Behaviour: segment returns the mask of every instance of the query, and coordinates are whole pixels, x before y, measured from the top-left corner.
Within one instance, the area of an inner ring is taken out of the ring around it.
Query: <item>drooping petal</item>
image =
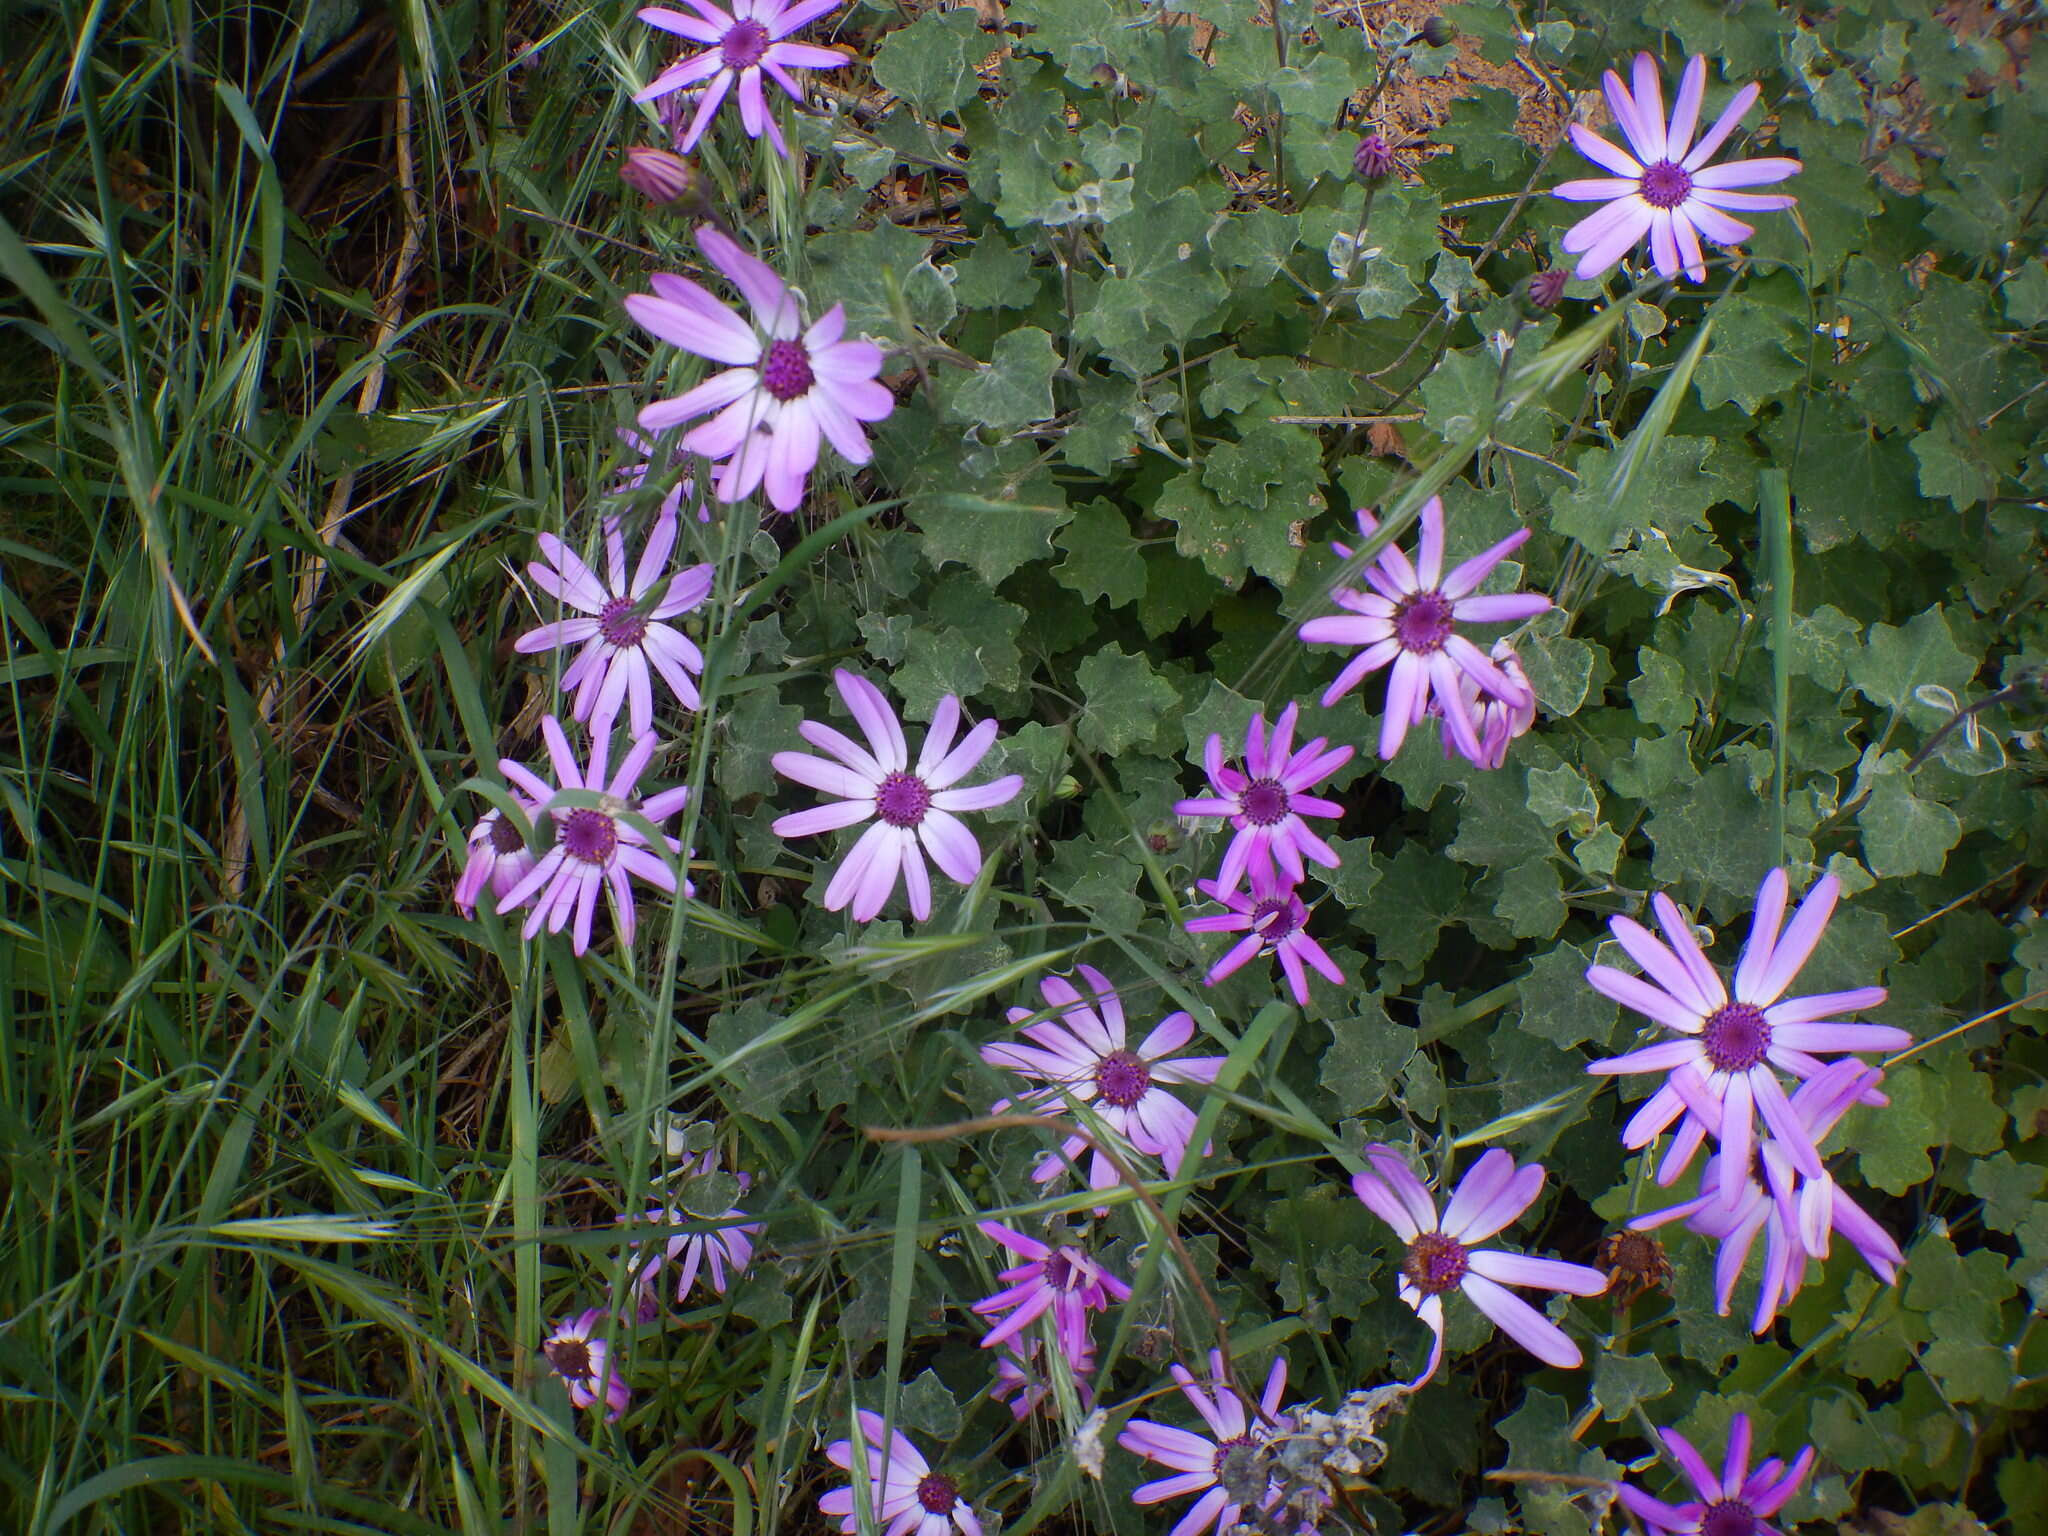
[[[1468,1271],[1459,1289],[1506,1334],[1545,1363],[1562,1368],[1578,1368],[1583,1357],[1577,1345],[1525,1300],[1482,1274]]]

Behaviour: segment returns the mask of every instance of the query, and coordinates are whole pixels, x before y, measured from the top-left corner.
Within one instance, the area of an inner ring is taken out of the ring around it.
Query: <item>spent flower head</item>
[[[1147,1505],[1194,1494],[1201,1495],[1169,1531],[1169,1536],[1197,1536],[1213,1527],[1222,1536],[1237,1527],[1245,1502],[1235,1495],[1255,1465],[1253,1458],[1273,1435],[1286,1381],[1286,1358],[1276,1358],[1257,1404],[1248,1405],[1231,1382],[1220,1351],[1210,1351],[1210,1379],[1205,1387],[1177,1363],[1169,1372],[1208,1430],[1206,1434],[1146,1419],[1132,1419],[1118,1436],[1118,1445],[1172,1470],[1171,1475],[1140,1485],[1132,1494],[1133,1503]],[[1279,1489],[1269,1484],[1260,1497],[1261,1508],[1277,1502]]]

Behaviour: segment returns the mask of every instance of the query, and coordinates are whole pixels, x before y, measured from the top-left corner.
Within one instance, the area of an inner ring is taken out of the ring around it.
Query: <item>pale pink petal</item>
[[[1695,176],[1734,131],[1741,119],[1760,98],[1761,88],[1753,81],[1737,92],[1710,130],[1684,156],[1680,163],[1684,169]]]
[[[1477,1271],[1467,1273],[1460,1287],[1464,1294],[1503,1331],[1529,1352],[1546,1363],[1561,1368],[1575,1368],[1583,1362],[1580,1350],[1564,1333],[1525,1301]]]
[[[1620,180],[1623,190],[1615,196],[1635,191],[1645,167],[1638,159],[1591,130],[1573,123],[1567,130],[1571,141],[1581,154]]]
[[[934,861],[947,876],[963,886],[972,885],[979,875],[982,863],[981,851],[971,831],[956,817],[935,805],[926,814],[915,832]]]

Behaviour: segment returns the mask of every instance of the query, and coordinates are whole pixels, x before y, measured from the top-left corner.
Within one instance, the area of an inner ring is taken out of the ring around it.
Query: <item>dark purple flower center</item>
[[[598,619],[600,636],[610,646],[621,649],[635,648],[642,643],[648,628],[647,619],[636,612],[636,603],[631,597],[616,597],[607,602],[601,610]]]
[[[934,1471],[923,1476],[916,1485],[915,1496],[920,1506],[926,1511],[933,1514],[944,1514],[951,1511],[958,1498],[956,1485],[951,1479]]]
[[[1077,1251],[1067,1246],[1053,1250],[1046,1260],[1044,1266],[1044,1282],[1054,1289],[1063,1292],[1079,1289],[1088,1279],[1086,1267]]]
[[[1691,175],[1680,165],[1668,160],[1661,160],[1646,167],[1641,177],[1640,194],[1645,201],[1659,209],[1673,208],[1684,202],[1691,190],[1693,183]]]
[[[1700,1536],[1752,1536],[1758,1528],[1758,1520],[1751,1508],[1741,1500],[1729,1499],[1708,1505],[1701,1515]]]
[[[516,826],[502,815],[494,815],[490,829],[489,838],[493,852],[500,857],[512,856],[524,849],[524,842]]]
[[[876,809],[882,820],[892,826],[909,828],[918,826],[932,805],[932,793],[921,779],[910,773],[898,771],[886,776],[876,793]]]
[[[1102,1057],[1094,1071],[1099,1094],[1106,1103],[1118,1108],[1128,1108],[1136,1104],[1151,1088],[1151,1075],[1143,1060],[1130,1050],[1116,1050]]]
[[[721,59],[731,69],[744,69],[758,64],[766,51],[770,40],[768,32],[764,25],[754,19],[740,19],[727,31],[720,44]]]
[[[1457,1286],[1465,1276],[1469,1267],[1467,1250],[1462,1244],[1440,1232],[1420,1234],[1409,1246],[1402,1270],[1404,1277],[1425,1295],[1439,1295]]]
[[[1252,779],[1239,797],[1242,814],[1254,826],[1271,826],[1281,821],[1290,813],[1290,798],[1287,790],[1278,780],[1270,778]]]
[[[553,1370],[566,1380],[579,1381],[587,1379],[592,1373],[590,1352],[586,1341],[579,1339],[563,1339],[549,1342],[544,1348],[544,1352]]]
[[[1452,631],[1452,604],[1436,590],[1411,593],[1398,602],[1393,619],[1395,637],[1400,645],[1410,652],[1431,653],[1441,648]]]
[[[1701,1032],[1701,1045],[1708,1059],[1718,1071],[1733,1073],[1747,1071],[1763,1060],[1771,1045],[1772,1031],[1761,1010],[1747,1003],[1731,1003],[1718,1009],[1706,1019]]]
[[[785,403],[800,397],[812,388],[815,377],[807,349],[800,340],[783,339],[770,342],[761,366],[762,386],[776,399]]]
[[[1260,936],[1269,947],[1276,946],[1299,927],[1300,919],[1296,912],[1297,904],[1292,895],[1269,898],[1254,905],[1251,916],[1251,930]]]
[[[619,844],[616,824],[610,815],[596,809],[575,809],[561,817],[560,843],[570,856],[594,865],[602,865],[608,862]]]

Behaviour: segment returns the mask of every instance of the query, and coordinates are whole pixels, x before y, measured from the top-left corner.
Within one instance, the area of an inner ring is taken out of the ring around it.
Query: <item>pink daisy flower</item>
[[[706,1225],[703,1218],[676,1204],[658,1204],[646,1213],[645,1222],[686,1229],[668,1237],[662,1249],[645,1261],[635,1282],[643,1293],[651,1293],[659,1273],[669,1264],[679,1264],[675,1295],[678,1303],[684,1303],[701,1272],[713,1292],[723,1296],[730,1282],[743,1274],[751,1264],[755,1242],[764,1228],[763,1223],[746,1221],[747,1213],[737,1205],[724,1212],[714,1225]],[[713,1149],[675,1172],[674,1183],[717,1172],[720,1155]],[[751,1182],[747,1173],[735,1175],[743,1193]]]
[[[551,1370],[566,1384],[573,1406],[581,1409],[605,1402],[607,1422],[617,1421],[630,1402],[630,1389],[616,1372],[606,1341],[595,1334],[607,1313],[593,1307],[562,1321],[544,1343],[541,1350]]]
[[[539,588],[577,610],[580,616],[544,624],[517,637],[514,648],[523,655],[581,647],[562,675],[561,686],[576,695],[572,718],[589,723],[594,737],[607,736],[623,702],[630,706],[629,725],[633,736],[647,735],[653,728],[653,676],[657,671],[684,708],[696,709],[701,701],[692,674],[703,671],[703,654],[688,636],[664,622],[697,608],[710,593],[714,572],[707,562],[664,575],[677,539],[678,519],[665,506],[628,581],[626,548],[617,517],[602,520],[607,575],[602,581],[575,552],[552,533],[540,533],[537,541],[545,559],[528,564],[528,575]]]
[[[753,311],[752,324],[689,279],[673,274],[653,274],[654,294],[629,294],[624,303],[633,320],[662,340],[728,367],[682,395],[644,407],[637,420],[644,431],[657,432],[715,411],[683,436],[680,448],[718,462],[715,490],[721,502],[736,502],[763,485],[774,508],[788,513],[801,505],[808,475],[817,462],[821,433],[852,465],[868,464],[872,452],[861,424],[881,420],[892,412],[895,398],[877,379],[885,354],[871,341],[844,339],[844,307],[836,304],[806,329],[797,297],[772,269],[708,224],[697,231],[698,245],[747,300]]]
[[[1691,1483],[1695,1498],[1674,1507],[1621,1482],[1614,1485],[1618,1500],[1658,1536],[1779,1536],[1769,1522],[1792,1498],[1816,1461],[1814,1447],[1805,1447],[1789,1468],[1779,1458],[1769,1458],[1751,1470],[1752,1429],[1748,1416],[1738,1413],[1731,1420],[1722,1472],[1717,1476],[1687,1439],[1671,1428],[1658,1430],[1666,1451]]]
[[[1134,1504],[1148,1505],[1193,1494],[1201,1495],[1170,1530],[1169,1536],[1197,1536],[1213,1527],[1220,1533],[1230,1532],[1239,1521],[1243,1507],[1231,1499],[1223,1484],[1227,1458],[1263,1447],[1276,1431],[1276,1419],[1285,1387],[1286,1365],[1284,1357],[1275,1360],[1256,1408],[1249,1408],[1228,1380],[1220,1351],[1210,1351],[1211,1378],[1206,1391],[1182,1365],[1171,1365],[1170,1373],[1209,1431],[1209,1435],[1145,1419],[1132,1419],[1118,1437],[1118,1445],[1172,1470],[1172,1475],[1140,1485],[1132,1494]],[[1278,1500],[1277,1484],[1269,1484],[1266,1508]]]
[[[1531,536],[1524,527],[1443,575],[1444,513],[1440,498],[1433,497],[1423,506],[1417,563],[1390,543],[1363,572],[1372,592],[1338,589],[1333,598],[1348,613],[1311,619],[1299,630],[1303,641],[1362,646],[1321,698],[1328,708],[1370,673],[1391,665],[1379,743],[1380,758],[1393,759],[1411,726],[1422,723],[1433,698],[1460,752],[1476,763],[1484,754],[1478,726],[1466,702],[1463,683],[1468,678],[1479,691],[1515,709],[1532,705],[1534,696],[1454,629],[1453,624],[1519,622],[1549,609],[1550,598],[1536,592],[1473,596],[1489,572]],[[1356,515],[1359,528],[1368,538],[1378,531],[1378,520],[1362,509]],[[1349,558],[1350,548],[1333,544],[1340,557]]]
[[[1088,1314],[1129,1298],[1130,1288],[1076,1244],[1051,1245],[994,1222],[979,1222],[982,1233],[1027,1261],[999,1273],[1007,1287],[973,1305],[972,1309],[978,1316],[1003,1318],[981,1341],[981,1348],[997,1347],[1012,1342],[1019,1331],[1050,1310],[1058,1343],[1071,1368],[1092,1354]]]
[[[1473,720],[1482,753],[1472,760],[1479,768],[1490,770],[1504,766],[1509,743],[1527,733],[1537,716],[1535,694],[1511,644],[1504,638],[1493,645],[1489,659],[1526,695],[1526,703],[1514,704],[1483,693],[1469,674],[1460,676],[1460,691],[1468,714]],[[1432,697],[1427,712],[1440,721],[1443,755],[1450,757],[1456,745],[1455,733],[1444,721],[1442,706]]]
[[[864,1441],[870,1511],[886,1536],[946,1536],[950,1526],[965,1536],[980,1536],[981,1524],[952,1478],[932,1470],[907,1436],[891,1428],[886,1453],[883,1448],[883,1421],[880,1415],[862,1409],[855,1414]],[[830,1490],[818,1502],[822,1514],[840,1517],[840,1529],[850,1535],[861,1529],[854,1488],[850,1486]],[[852,1469],[853,1442],[843,1439],[826,1447],[828,1460],[843,1471]]]
[[[1225,764],[1220,733],[1208,736],[1203,760],[1213,794],[1179,801],[1174,808],[1179,815],[1229,817],[1236,830],[1215,881],[1224,893],[1235,890],[1248,869],[1272,873],[1276,865],[1296,883],[1305,876],[1304,856],[1328,869],[1339,867],[1336,852],[1310,830],[1302,817],[1339,818],[1342,805],[1304,793],[1351,759],[1352,747],[1331,748],[1321,736],[1296,749],[1291,744],[1300,706],[1289,703],[1268,735],[1264,715],[1255,713],[1247,728],[1245,747],[1246,772]]]
[[[1538,1197],[1546,1174],[1539,1164],[1516,1166],[1510,1154],[1498,1148],[1486,1152],[1466,1174],[1440,1219],[1429,1192],[1396,1149],[1379,1143],[1364,1149],[1368,1167],[1351,1180],[1355,1195],[1407,1243],[1398,1294],[1431,1329],[1434,1339],[1427,1366],[1412,1385],[1420,1386],[1435,1373],[1442,1356],[1445,1294],[1457,1289],[1515,1341],[1549,1365],[1572,1369],[1582,1363],[1581,1351],[1555,1324],[1505,1287],[1513,1285],[1594,1297],[1608,1289],[1609,1278],[1600,1270],[1560,1261],[1473,1247],[1517,1220]]]
[[[1566,201],[1603,201],[1607,206],[1576,223],[1561,239],[1562,248],[1581,257],[1573,275],[1582,280],[1597,278],[1648,234],[1655,268],[1666,279],[1676,279],[1681,271],[1697,283],[1707,277],[1700,238],[1725,248],[1753,236],[1754,228],[1731,216],[1731,212],[1789,209],[1797,200],[1790,195],[1749,193],[1737,189],[1781,181],[1801,170],[1801,162],[1783,156],[1707,165],[1759,98],[1761,89],[1753,82],[1739,91],[1706,134],[1694,142],[1706,79],[1706,59],[1695,55],[1687,63],[1669,121],[1665,120],[1658,64],[1647,52],[1635,58],[1633,96],[1613,69],[1603,75],[1603,90],[1610,112],[1634,150],[1633,155],[1576,123],[1567,129],[1576,148],[1610,175],[1562,183],[1551,194]]]
[[[673,445],[666,453],[657,443],[630,429],[617,429],[618,439],[641,456],[638,460],[622,465],[610,495],[623,496],[639,490],[650,476],[666,473],[674,468],[681,456]],[[693,479],[684,475],[669,488],[659,507],[657,515],[667,517],[676,516],[685,500],[693,501],[699,523],[708,523],[713,519],[709,505],[696,494]]]
[[[1177,1011],[1164,1018],[1135,1050],[1128,1047],[1124,1012],[1112,984],[1095,968],[1077,964],[1076,971],[1090,989],[1086,997],[1063,976],[1046,975],[1039,986],[1048,1008],[1061,1018],[1038,1018],[1029,1008],[1011,1008],[1008,1018],[1032,1044],[1001,1042],[982,1047],[983,1060],[1050,1085],[998,1103],[991,1112],[1002,1113],[1014,1102],[1018,1110],[1050,1116],[1068,1111],[1071,1102],[1087,1103],[1104,1124],[1139,1151],[1160,1158],[1170,1175],[1177,1173],[1196,1128],[1196,1113],[1161,1085],[1212,1083],[1227,1057],[1174,1057],[1194,1036],[1194,1024],[1188,1013]],[[1040,1161],[1033,1174],[1034,1181],[1049,1182],[1090,1143],[1077,1135]],[[1097,1190],[1115,1187],[1120,1181],[1114,1166],[1097,1150],[1091,1159],[1090,1186]]]
[[[932,909],[926,854],[945,875],[966,887],[978,879],[983,859],[977,841],[957,813],[986,810],[1007,803],[1023,789],[1022,776],[1013,773],[983,785],[961,787],[959,782],[984,759],[999,731],[995,719],[984,719],[954,745],[962,709],[953,694],[940,699],[914,769],[897,715],[877,686],[847,669],[834,669],[834,685],[867,739],[866,749],[824,723],[805,720],[798,728],[805,740],[831,754],[832,760],[786,751],[773,754],[774,771],[838,800],[777,819],[773,831],[784,837],[815,835],[873,820],[834,873],[822,901],[829,912],[851,905],[854,920],[867,923],[881,911],[901,876],[914,918],[924,922]]]
[[[1825,1172],[1817,1179],[1803,1178],[1781,1145],[1767,1137],[1759,1149],[1768,1192],[1751,1177],[1742,1179],[1733,1202],[1722,1198],[1718,1168],[1722,1153],[1709,1160],[1698,1198],[1633,1218],[1630,1227],[1645,1231],[1675,1220],[1720,1242],[1716,1265],[1717,1311],[1728,1314],[1734,1290],[1759,1231],[1767,1237],[1761,1289],[1751,1328],[1761,1335],[1802,1286],[1809,1261],[1826,1260],[1834,1232],[1848,1239],[1883,1283],[1892,1284],[1905,1256],[1896,1241]],[[1791,1107],[1817,1147],[1852,1104],[1869,1099],[1880,1074],[1851,1059],[1826,1065],[1791,1095]]]
[[[1227,912],[1193,918],[1184,925],[1188,932],[1238,932],[1246,934],[1206,973],[1205,984],[1212,986],[1262,953],[1276,956],[1298,1006],[1308,1007],[1310,990],[1305,968],[1311,966],[1333,984],[1343,985],[1346,977],[1304,927],[1309,913],[1292,884],[1283,885],[1270,873],[1255,867],[1250,874],[1250,892],[1226,891],[1219,881],[1197,881],[1198,890],[1227,907]]]
[[[454,905],[464,918],[473,919],[478,898],[487,886],[493,896],[493,910],[530,870],[535,862],[516,826],[495,809],[491,809],[473,826],[468,835],[468,855],[454,892]],[[530,820],[537,808],[522,796],[513,796]]]
[[[1683,1036],[1587,1065],[1597,1076],[1666,1071],[1667,1081],[1645,1101],[1624,1130],[1623,1144],[1632,1149],[1647,1145],[1684,1114],[1689,1118],[1657,1176],[1664,1184],[1676,1179],[1706,1134],[1720,1143],[1719,1186],[1723,1203],[1732,1205],[1750,1172],[1755,1118],[1758,1112],[1800,1174],[1817,1179],[1823,1172],[1811,1136],[1794,1112],[1774,1068],[1803,1079],[1820,1070],[1819,1055],[1902,1049],[1912,1038],[1900,1028],[1872,1024],[1818,1022],[1840,1014],[1861,1011],[1884,1001],[1886,989],[1873,987],[1784,999],[1784,994],[1819,944],[1839,894],[1839,880],[1828,874],[1818,881],[1787,925],[1784,921],[1789,886],[1785,871],[1774,868],[1761,884],[1751,930],[1733,977],[1733,997],[1702,951],[1688,921],[1666,894],[1656,893],[1651,902],[1668,947],[1627,916],[1610,920],[1613,937],[1646,974],[1640,978],[1603,964],[1590,967],[1585,978],[1595,990]]]
[[[588,768],[580,769],[559,722],[552,715],[543,719],[542,732],[562,790],[581,790],[606,796],[603,807],[554,808],[559,791],[516,761],[500,760],[500,770],[554,821],[556,843],[498,903],[503,913],[535,900],[521,936],[531,940],[543,927],[558,934],[574,915],[573,950],[578,956],[588,949],[599,890],[608,889],[621,942],[631,943],[636,920],[631,876],[674,895],[678,884],[668,865],[619,814],[630,809],[656,826],[681,809],[689,794],[687,787],[675,787],[636,803],[632,793],[655,752],[654,736],[639,735],[608,784],[606,778],[609,735],[594,738]],[[670,853],[681,853],[680,845],[665,837]]]
[[[791,6],[786,0],[735,0],[729,12],[708,0],[686,0],[693,15],[665,7],[642,7],[638,18],[657,28],[707,46],[708,51],[679,59],[632,99],[642,103],[685,89],[702,90],[693,116],[676,141],[677,150],[688,152],[702,136],[725,97],[736,87],[743,129],[751,139],[766,134],[778,152],[787,159],[789,148],[762,89],[764,73],[801,106],[805,95],[790,69],[838,69],[850,60],[843,50],[787,41],[791,34],[838,7],[842,0],[804,0]]]
[[[1056,1400],[1053,1381],[1048,1373],[1041,1341],[1036,1337],[1023,1341],[1024,1348],[1019,1353],[1016,1342],[1005,1348],[997,1359],[994,1380],[988,1390],[990,1400],[1006,1404],[1017,1421]],[[1078,1355],[1056,1354],[1053,1368],[1069,1375],[1078,1404],[1085,1413],[1094,1406],[1094,1392],[1087,1378],[1095,1364],[1091,1339],[1088,1350]]]

